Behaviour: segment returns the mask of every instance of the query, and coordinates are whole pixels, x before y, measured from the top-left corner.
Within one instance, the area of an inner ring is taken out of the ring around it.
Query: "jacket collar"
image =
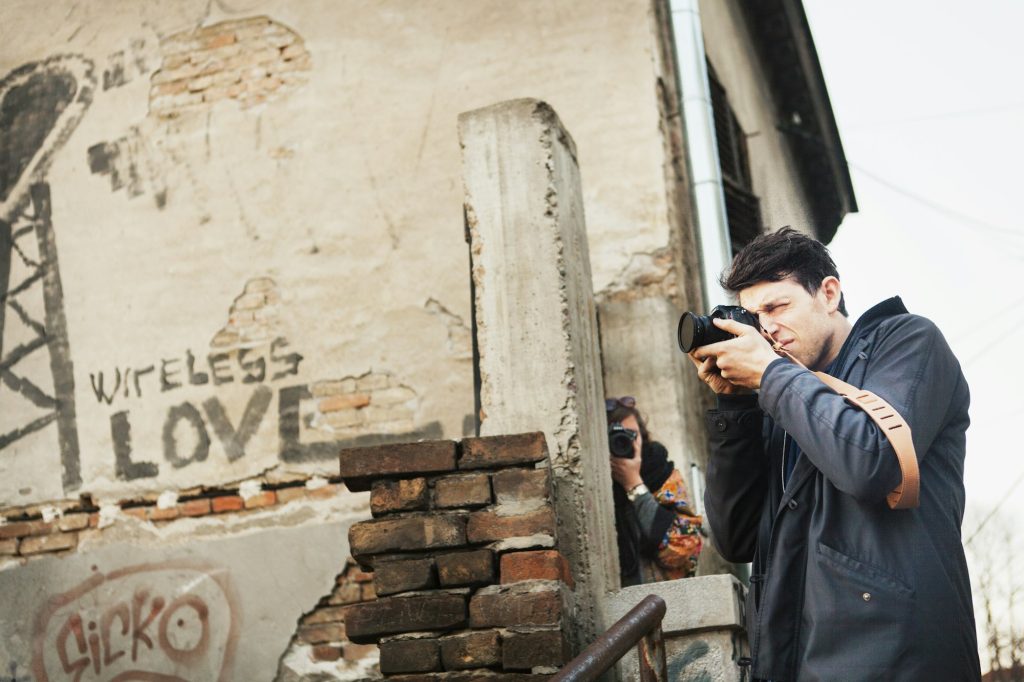
[[[846,343],[849,344],[851,340],[862,337],[871,331],[884,320],[891,317],[909,312],[899,296],[894,296],[875,305],[862,314],[853,327]]]

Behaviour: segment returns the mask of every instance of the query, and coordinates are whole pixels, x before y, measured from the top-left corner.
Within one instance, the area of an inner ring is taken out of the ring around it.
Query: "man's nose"
[[[766,332],[773,336],[777,331],[777,326],[772,317],[766,313],[758,313],[758,319],[761,326]]]

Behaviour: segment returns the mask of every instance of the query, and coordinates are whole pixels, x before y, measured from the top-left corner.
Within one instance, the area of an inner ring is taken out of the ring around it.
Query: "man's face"
[[[835,327],[830,317],[830,310],[835,310],[838,300],[833,304],[824,285],[814,295],[809,294],[793,277],[776,282],[765,281],[739,291],[739,304],[757,316],[762,327],[778,343],[798,360],[812,370],[822,370],[839,349],[834,347]]]

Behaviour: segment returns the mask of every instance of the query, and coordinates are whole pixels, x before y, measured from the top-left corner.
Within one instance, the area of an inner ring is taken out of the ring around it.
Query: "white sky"
[[[831,245],[853,318],[881,299],[899,293],[910,310],[936,321],[960,359],[972,391],[972,403],[965,478],[969,505],[963,536],[968,539],[984,515],[1008,494],[999,511],[1017,528],[1024,519],[1024,447],[1019,426],[1024,426],[1024,266],[1024,220],[1021,216],[1024,97],[1021,72],[1024,67],[1024,3],[1017,0],[979,0],[969,3],[944,0],[857,0],[803,0],[853,177],[860,212],[847,217]]]

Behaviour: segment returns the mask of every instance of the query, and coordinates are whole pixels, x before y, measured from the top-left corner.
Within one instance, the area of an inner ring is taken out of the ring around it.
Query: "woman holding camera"
[[[606,398],[606,412],[612,449],[611,464],[622,586],[687,577],[695,574],[702,545],[702,519],[692,511],[683,477],[668,458],[667,451],[660,443],[650,440],[644,420],[637,409],[635,397]],[[627,447],[630,440],[633,452]]]

